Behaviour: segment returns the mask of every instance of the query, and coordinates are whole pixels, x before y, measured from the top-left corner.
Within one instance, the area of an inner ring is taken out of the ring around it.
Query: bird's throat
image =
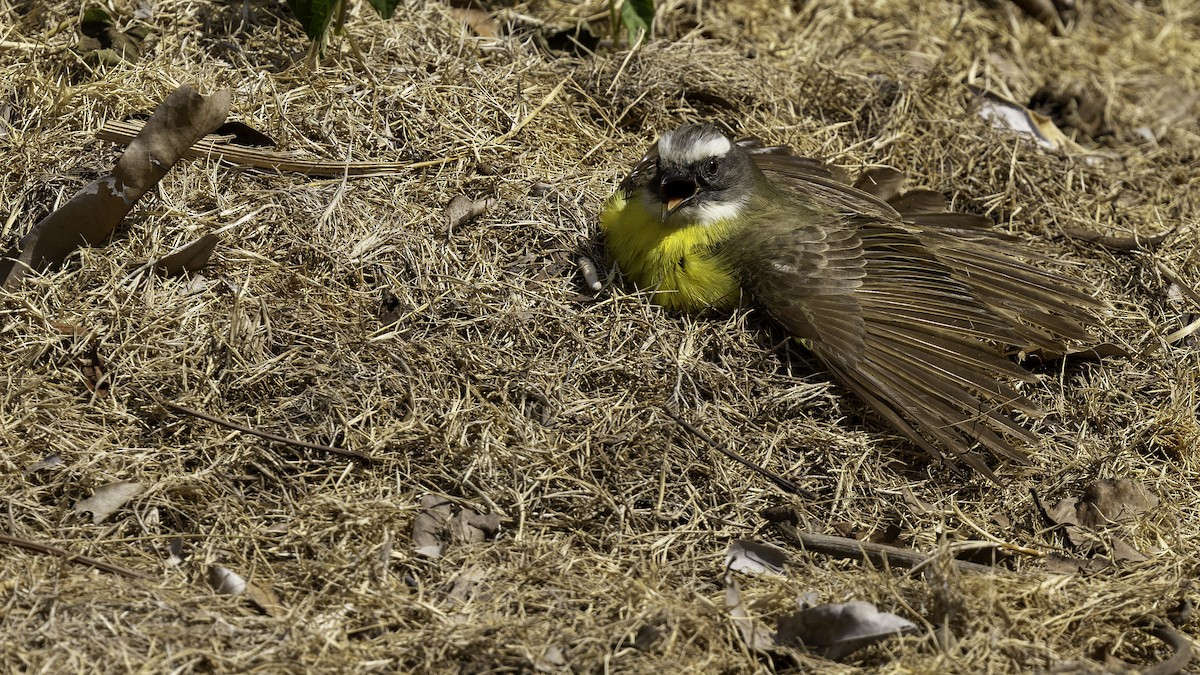
[[[625,276],[643,289],[656,289],[655,302],[668,308],[692,312],[714,307],[723,308],[735,305],[739,299],[738,284],[729,265],[721,253],[722,244],[737,233],[736,218],[706,219],[703,224],[678,225],[663,223],[660,204],[636,196],[627,199],[619,192],[610,199],[601,215],[601,225],[606,234],[607,247]]]

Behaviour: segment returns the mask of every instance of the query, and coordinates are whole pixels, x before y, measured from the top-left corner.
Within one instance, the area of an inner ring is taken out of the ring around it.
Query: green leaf
[[[287,0],[287,3],[299,21],[308,37],[315,42],[322,41],[329,26],[338,0]]]
[[[390,19],[401,0],[368,0],[369,4],[373,7],[382,18],[386,19]]]
[[[654,0],[624,0],[620,12],[621,21],[626,30],[630,44],[635,44],[639,41],[649,39],[655,14]]]

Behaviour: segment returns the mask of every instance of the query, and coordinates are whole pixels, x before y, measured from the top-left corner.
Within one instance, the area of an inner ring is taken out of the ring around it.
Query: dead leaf
[[[1031,96],[1028,107],[1051,118],[1060,129],[1075,129],[1085,137],[1093,140],[1112,135],[1113,131],[1108,125],[1106,111],[1108,104],[1106,96],[1101,92],[1078,83],[1074,83],[1064,86],[1053,84],[1046,84],[1041,87]]]
[[[98,6],[92,6],[85,10],[80,23],[80,32],[85,36],[79,40],[77,48],[87,64],[94,66],[100,64],[111,66],[119,65],[123,62],[136,63],[140,57],[141,43],[148,33],[144,28],[136,27],[124,32],[118,29],[112,16],[104,9]]]
[[[446,599],[460,603],[465,603],[471,598],[476,585],[487,577],[487,573],[484,567],[476,565],[472,565],[463,569],[458,573]]]
[[[425,495],[421,501],[421,511],[414,520],[413,529],[413,542],[418,554],[431,558],[440,558],[445,549],[446,544],[441,535],[445,526],[453,515],[453,508],[448,499],[435,495]]]
[[[498,533],[500,526],[500,516],[496,514],[479,514],[468,508],[464,508],[453,516],[448,527],[455,541],[466,543],[481,543],[492,538]]]
[[[1140,562],[1148,560],[1149,557],[1136,549],[1129,542],[1122,538],[1113,536],[1111,539],[1109,547],[1109,552],[1112,559],[1117,561]]]
[[[207,576],[209,585],[216,593],[224,595],[240,595],[246,591],[246,581],[238,574],[222,566],[213,565],[209,567]]]
[[[731,574],[727,574],[725,580],[726,600],[726,607],[735,625],[741,634],[746,645],[749,649],[756,652],[765,653],[772,651],[776,644],[775,636],[765,625],[749,616],[744,607],[738,582]]]
[[[75,505],[73,510],[78,516],[91,512],[93,524],[100,524],[114,512],[122,507],[131,499],[143,490],[142,484],[135,481],[119,481],[104,485],[96,489],[91,497],[78,501]]]
[[[481,215],[496,204],[496,200],[492,198],[474,200],[463,195],[458,195],[451,200],[444,211],[447,221],[448,232],[452,234],[455,227]]]
[[[478,543],[491,539],[498,533],[501,523],[500,514],[482,514],[468,507],[456,507],[447,498],[437,495],[425,495],[421,501],[421,511],[414,520],[413,529],[413,542],[418,554],[431,558],[437,558],[441,556],[450,542],[471,544]]]
[[[206,265],[219,241],[219,234],[209,233],[194,241],[176,249],[154,263],[155,269],[168,276],[178,275],[185,271],[194,272],[199,270]]]
[[[863,601],[841,604],[827,604],[805,609],[779,618],[777,640],[782,644],[817,649],[828,659],[838,660],[861,648],[885,639],[917,631],[917,625],[892,613],[881,612],[871,603]]]
[[[227,137],[228,141],[247,147],[275,147],[279,144],[274,139],[262,132],[240,121],[222,123],[211,135],[214,136]]]
[[[753,575],[770,574],[781,575],[785,573],[785,566],[789,561],[788,555],[784,550],[772,545],[757,542],[749,540],[734,540],[728,547],[725,563],[727,569]]]
[[[27,467],[24,472],[26,474],[32,474],[47,469],[61,466],[63,462],[61,458],[58,454],[54,453],[49,455]]]
[[[278,617],[286,613],[286,609],[270,586],[260,585],[251,581],[246,581],[245,593],[252,604],[264,614],[271,617]]]
[[[270,587],[258,584],[247,580],[235,572],[225,567],[217,565],[213,565],[209,567],[207,576],[208,582],[213,591],[222,595],[245,595],[255,607],[268,616],[276,617],[286,613],[286,609]]]
[[[117,162],[112,173],[87,186],[68,202],[36,224],[20,243],[18,250],[8,252],[0,262],[0,288],[11,289],[29,270],[39,270],[59,265],[79,246],[100,244],[110,236],[136,202],[159,181],[193,143],[223,122],[230,106],[230,90],[221,90],[206,98],[197,94],[190,86],[184,85],[174,91],[157,109]]]
[[[1103,546],[1114,561],[1146,561],[1146,555],[1133,547],[1126,539],[1124,526],[1137,517],[1158,505],[1159,499],[1141,483],[1128,479],[1101,479],[1086,487],[1081,498],[1068,497],[1062,499],[1052,508],[1047,509],[1042,505],[1046,516],[1053,524],[1061,525],[1070,544],[1086,553],[1092,552],[1099,546]]]
[[[85,380],[85,384],[89,390],[101,396],[108,395],[110,388],[110,382],[106,375],[101,357],[98,352],[98,343],[93,342],[89,345],[87,353],[79,358],[79,366]]]
[[[408,312],[411,308],[402,304],[399,298],[389,289],[384,289],[381,295],[381,301],[377,312],[377,316],[382,326],[388,326],[393,324],[403,315]]]
[[[474,34],[483,38],[499,38],[502,30],[499,24],[491,14],[477,7],[453,7],[451,12],[459,21],[469,27]]]
[[[996,93],[976,87],[969,88],[978,95],[978,105],[979,115],[992,123],[995,128],[1009,130],[1034,140],[1038,145],[1051,150],[1077,148],[1076,144],[1066,137],[1048,116],[1031,110]]]
[[[1082,524],[1091,527],[1097,527],[1110,523],[1128,521],[1158,506],[1160,499],[1141,483],[1127,478],[1119,479],[1101,479],[1088,486],[1083,493],[1082,501],[1094,507],[1087,519],[1082,519]]]

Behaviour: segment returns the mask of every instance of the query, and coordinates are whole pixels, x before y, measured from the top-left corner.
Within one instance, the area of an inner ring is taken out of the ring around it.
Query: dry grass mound
[[[181,162],[131,213],[113,240],[0,294],[0,493],[6,496],[0,548],[1,661],[16,671],[489,672],[493,671],[748,672],[799,668],[913,672],[1095,672],[1164,661],[1171,651],[1140,626],[1169,619],[1190,640],[1199,630],[1187,612],[1200,557],[1199,343],[1175,334],[1200,312],[1196,245],[1200,8],[1188,2],[1081,1],[1071,26],[1059,36],[1002,1],[896,3],[880,0],[662,2],[655,40],[633,49],[564,38],[582,23],[605,32],[606,2],[493,3],[501,38],[478,37],[448,5],[409,1],[386,23],[357,2],[346,29],[314,69],[304,65],[306,41],[282,1],[113,0],[118,26],[147,29],[138,63],[97,64],[77,50],[78,3],[14,1],[0,4],[0,149],[0,248],[9,249],[39,219],[111,167],[121,148],[94,137],[102,123],[152,111],[179,83],[234,90],[232,115],[308,158],[402,162],[409,168],[361,178],[263,172],[206,159]],[[1030,423],[1044,439],[1030,467],[997,466],[1003,488],[929,463],[753,314],[689,318],[664,312],[611,278],[594,294],[576,270],[582,254],[608,274],[595,215],[620,178],[661,131],[702,119],[856,169],[878,163],[897,167],[1093,282],[1114,309],[1098,339],[1133,355],[1042,363],[1032,397],[1051,414]],[[865,600],[918,624],[918,633],[877,643],[834,664],[808,652],[770,656],[749,648],[726,606],[723,559],[735,539],[770,541],[792,551],[786,576],[740,578],[748,615],[769,625],[807,593],[821,602]],[[982,118],[967,83],[1025,102],[1041,87],[1073,88],[1105,110],[1105,134],[1079,120],[1074,144],[1053,152]],[[1101,479],[1132,479],[1158,496],[1158,504],[1103,534],[1094,551],[1045,519],[1030,490],[1049,508]],[[887,541],[934,557],[923,573],[801,551],[764,512],[806,531]],[[166,278],[137,271],[180,245],[233,223],[200,273]],[[670,420],[668,405],[718,441],[818,495],[802,499],[722,457]],[[162,400],[284,437],[366,453],[369,463],[253,436],[160,406]],[[443,210],[455,196],[497,200],[481,217],[449,226]],[[950,560],[980,547],[1005,559],[995,575],[960,571]],[[78,510],[80,501],[137,482],[101,523]],[[251,595],[218,594],[208,580],[218,566],[255,585]],[[1087,567],[1081,572],[1014,549],[1061,555]],[[18,541],[59,547],[64,556],[8,544]]]

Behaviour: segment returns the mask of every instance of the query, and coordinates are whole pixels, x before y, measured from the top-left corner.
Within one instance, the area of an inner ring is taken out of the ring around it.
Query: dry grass
[[[902,544],[933,553],[944,543],[979,538],[966,519],[1004,540],[1053,552],[1064,544],[1037,515],[1029,488],[1054,501],[1101,477],[1131,477],[1147,483],[1163,503],[1138,521],[1134,541],[1152,560],[1076,576],[1048,573],[1027,559],[1009,576],[911,575],[798,553],[790,578],[743,580],[754,611],[773,616],[810,590],[826,601],[866,599],[917,622],[925,633],[863,650],[840,667],[888,672],[1018,672],[1067,667],[1094,673],[1110,649],[1135,663],[1162,660],[1165,651],[1134,627],[1190,597],[1200,555],[1196,341],[1161,342],[1200,309],[1171,291],[1160,262],[1195,289],[1200,10],[1189,2],[1082,1],[1077,26],[1058,38],[1004,4],[819,0],[785,11],[768,2],[665,1],[659,40],[639,49],[572,56],[541,51],[529,30],[536,20],[559,28],[604,12],[604,3],[525,2],[499,13],[523,28],[500,42],[473,38],[443,5],[411,2],[385,23],[361,6],[348,29],[365,57],[360,63],[340,39],[315,72],[302,67],[303,38],[281,2],[155,1],[145,56],[139,64],[93,71],[71,52],[75,3],[0,2],[4,46],[0,107],[12,106],[0,139],[0,245],[11,246],[30,225],[110,166],[119,149],[93,138],[102,121],[148,112],[180,82],[234,89],[234,116],[274,136],[283,148],[331,158],[448,162],[402,174],[342,181],[245,171],[204,161],[183,162],[135,209],[115,240],[0,298],[0,439],[5,532],[148,573],[153,580],[128,579],[15,548],[0,549],[0,662],[22,671],[491,671],[748,672],[789,666],[747,652],[723,604],[722,557],[731,538],[782,539],[759,512],[783,504],[814,532],[899,530]],[[705,118],[847,165],[890,163],[1016,233],[1097,284],[1115,309],[1101,338],[1149,356],[1047,367],[1035,396],[1049,411],[1032,468],[1001,466],[1005,488],[930,466],[752,315],[694,318],[669,315],[616,286],[591,297],[574,269],[579,252],[597,255],[595,213],[623,173],[660,131]],[[1107,95],[1112,135],[1097,161],[1039,150],[977,119],[962,79],[1024,99],[1045,82],[1081,82]],[[441,560],[414,553],[412,525],[427,492],[505,517],[500,535],[487,543],[451,544]],[[228,232],[202,278],[127,278],[142,263],[251,213],[247,223]],[[822,496],[816,501],[791,497],[685,435],[658,408],[669,403],[721,441]],[[156,396],[268,431],[370,453],[370,466],[264,441],[162,410]],[[205,570],[215,563],[275,589],[287,609],[276,617],[208,588]],[[147,489],[101,526],[73,514],[71,506],[97,486],[129,478]],[[1161,248],[1120,254],[1060,236],[1066,226],[1119,236],[1179,228]],[[448,232],[441,210],[456,194],[500,199],[486,216]],[[78,364],[95,347],[112,390],[91,393]],[[376,315],[385,292],[394,295],[398,322],[383,327]],[[32,473],[23,470],[53,452],[63,464]],[[187,558],[171,566],[168,546],[178,536]],[[943,622],[956,639],[940,645],[933,635]],[[809,656],[802,665],[831,672],[831,664]],[[54,322],[77,326],[85,335],[66,337]],[[137,3],[116,1],[119,16],[131,17]]]

